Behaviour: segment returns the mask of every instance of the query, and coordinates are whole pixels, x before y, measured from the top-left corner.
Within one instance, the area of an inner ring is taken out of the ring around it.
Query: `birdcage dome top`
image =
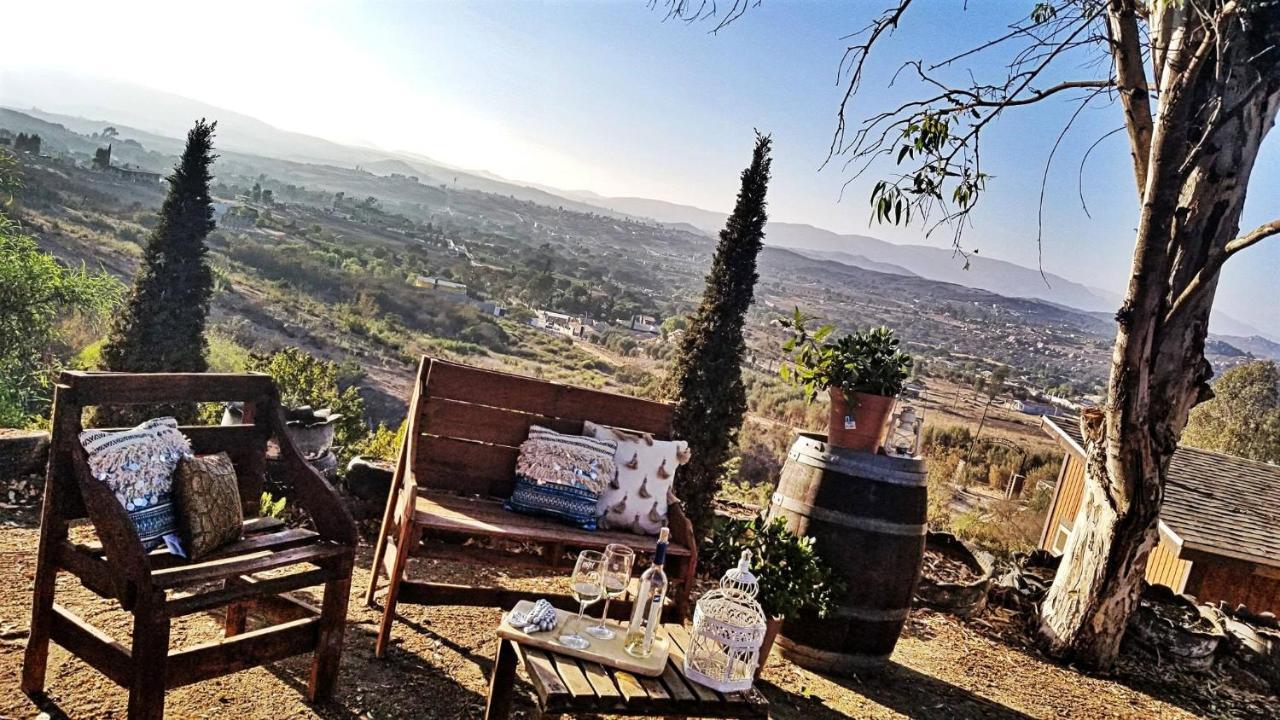
[[[720,589],[725,590],[734,590],[745,594],[752,598],[757,597],[759,590],[759,582],[750,569],[750,563],[753,553],[749,550],[743,550],[737,567],[729,569],[722,577],[720,581]]]

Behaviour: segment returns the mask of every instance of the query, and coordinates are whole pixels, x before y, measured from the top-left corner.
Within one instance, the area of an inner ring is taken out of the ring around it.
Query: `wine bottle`
[[[660,531],[651,566],[640,576],[638,593],[633,606],[633,610],[624,642],[624,649],[633,656],[644,658],[651,654],[656,631],[660,623],[668,586],[664,565],[669,538],[669,528],[663,527]]]

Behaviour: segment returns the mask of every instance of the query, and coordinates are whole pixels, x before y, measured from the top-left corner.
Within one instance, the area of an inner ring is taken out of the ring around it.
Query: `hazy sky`
[[[134,82],[236,110],[281,127],[343,141],[421,153],[447,163],[569,189],[656,198],[721,210],[729,209],[757,127],[775,135],[771,217],[897,241],[946,245],[946,232],[926,239],[921,228],[869,227],[867,201],[873,177],[853,183],[837,203],[846,176],[837,163],[821,172],[841,95],[835,70],[849,34],[882,9],[883,1],[820,2],[769,0],[723,32],[710,34],[711,25],[667,22],[643,0],[580,2],[237,2],[48,2],[9,4],[3,14],[10,31],[0,45],[0,66],[36,65]],[[1123,132],[1104,142],[1089,161],[1083,189],[1092,217],[1081,211],[1076,174],[1084,149],[1121,122],[1117,109],[1100,102],[1080,116],[1056,158],[1046,195],[1045,269],[1118,294],[1126,281],[1138,209]],[[1073,106],[1063,101],[1021,111],[996,124],[989,134],[983,164],[995,178],[965,242],[989,255],[1035,266],[1036,207],[1045,158]],[[936,0],[919,5],[873,63],[852,117],[873,113],[919,89],[905,82],[887,87],[892,72],[912,57],[940,58],[982,40],[1027,12],[1031,2],[995,0],[980,3]],[[1280,270],[1280,241],[1228,263],[1219,304],[1233,316],[1278,331],[1273,293]],[[1247,229],[1280,215],[1280,139],[1271,138],[1258,164],[1244,223]],[[995,55],[955,67],[957,75],[998,73],[1004,57]],[[1092,77],[1098,72],[1076,57],[1063,76]]]

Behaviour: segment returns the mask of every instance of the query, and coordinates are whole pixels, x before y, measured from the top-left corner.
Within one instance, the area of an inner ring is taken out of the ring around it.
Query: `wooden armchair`
[[[130,374],[65,372],[55,388],[52,435],[42,515],[31,625],[21,679],[22,690],[35,698],[43,693],[50,639],[129,690],[128,718],[163,718],[165,690],[314,651],[308,693],[311,701],[327,698],[333,690],[339,666],[357,531],[351,515],[326,481],[308,465],[287,436],[276,388],[268,376],[257,374]],[[197,454],[227,452],[236,468],[246,519],[243,538],[198,562],[189,562],[164,550],[144,551],[132,522],[109,488],[91,476],[80,439],[83,409],[92,406],[202,402],[245,401],[244,425],[182,427]],[[67,571],[98,596],[115,600],[134,617],[131,645],[127,648],[54,601],[57,572]],[[290,499],[308,512],[316,529],[287,528],[277,519],[256,517],[265,474],[269,439],[274,440]],[[225,639],[169,652],[170,623],[172,618],[226,606]],[[69,522],[88,517],[100,542],[75,544],[68,537]],[[246,614],[253,607],[288,621],[245,633]],[[323,601],[319,609],[291,598],[284,593],[323,584]],[[293,567],[292,574],[256,575]]]

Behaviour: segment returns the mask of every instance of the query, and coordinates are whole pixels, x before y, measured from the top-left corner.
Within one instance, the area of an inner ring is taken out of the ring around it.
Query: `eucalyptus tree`
[[[1041,610],[1041,633],[1053,652],[1082,664],[1105,669],[1115,660],[1128,616],[1136,605],[1147,558],[1158,539],[1156,526],[1170,461],[1194,405],[1210,397],[1211,368],[1204,355],[1209,318],[1222,267],[1231,258],[1280,232],[1280,218],[1241,233],[1241,215],[1259,152],[1280,107],[1280,2],[1269,0],[1050,0],[1029,5],[1022,20],[990,28],[988,39],[947,57],[915,57],[899,68],[896,79],[914,78],[923,91],[899,105],[864,116],[853,116],[869,60],[915,17],[932,12],[963,12],[963,3],[888,0],[884,9],[858,21],[839,65],[840,99],[828,159],[843,162],[851,177],[892,165],[873,186],[872,216],[880,222],[950,228],[957,253],[968,259],[960,236],[992,179],[981,163],[984,144],[998,133],[996,120],[1026,107],[1046,105],[1062,110],[1062,133],[1049,151],[1050,160],[1073,123],[1087,107],[1110,103],[1128,145],[1121,151],[1130,158],[1137,195],[1137,223],[1129,281],[1119,310],[1105,406],[1082,417],[1086,456],[1086,493],[1060,569]],[[686,20],[711,19],[717,31],[760,4],[758,0],[735,0],[728,8],[696,0],[667,0],[668,16]],[[957,72],[981,55],[1000,57],[995,76]],[[1104,152],[1102,138],[1085,154]]]

